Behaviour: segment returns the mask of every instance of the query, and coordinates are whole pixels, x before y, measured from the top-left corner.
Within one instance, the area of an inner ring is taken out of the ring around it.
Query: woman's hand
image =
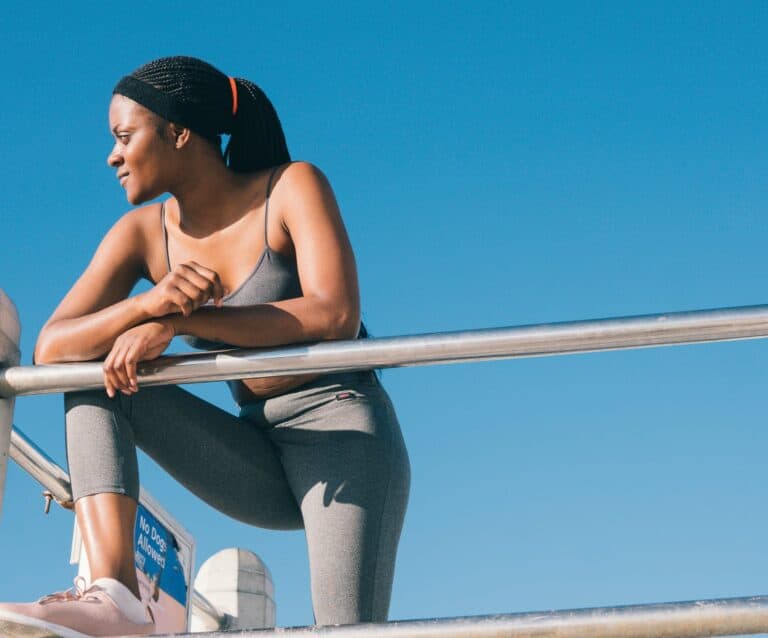
[[[195,310],[212,298],[216,306],[220,307],[225,292],[216,272],[193,261],[178,265],[161,279],[152,289],[141,295],[143,308],[149,316],[157,318],[176,313],[188,316]]]
[[[137,374],[137,363],[141,361],[155,359],[166,349],[175,334],[171,321],[151,321],[131,328],[118,337],[103,364],[105,388],[109,397],[115,397],[117,390],[128,396],[138,391]]]

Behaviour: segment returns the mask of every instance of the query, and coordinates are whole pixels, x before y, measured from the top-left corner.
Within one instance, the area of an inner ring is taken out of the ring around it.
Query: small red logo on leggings
[[[352,392],[342,392],[335,395],[336,400],[342,400],[351,398],[354,396]]]

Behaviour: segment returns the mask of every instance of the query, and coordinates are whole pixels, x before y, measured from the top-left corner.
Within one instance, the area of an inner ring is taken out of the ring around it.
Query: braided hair
[[[256,171],[289,162],[290,157],[282,127],[273,105],[265,94],[256,84],[241,78],[231,78],[209,64],[195,57],[173,56],[154,60],[140,67],[119,81],[112,92],[132,99],[167,120],[188,128],[221,149],[221,134],[229,134],[230,138],[224,153],[224,160],[232,170],[243,173]]]

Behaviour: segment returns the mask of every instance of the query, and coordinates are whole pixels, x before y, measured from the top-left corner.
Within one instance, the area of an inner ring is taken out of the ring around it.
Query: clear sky
[[[15,300],[23,321],[23,361],[29,364],[37,331],[84,267],[105,231],[129,206],[105,159],[111,145],[106,116],[111,89],[121,76],[155,57],[180,54],[201,56],[229,74],[253,79],[263,87],[280,113],[293,157],[318,164],[334,186],[358,259],[365,321],[374,335],[383,336],[766,303],[768,186],[767,6],[766,2],[518,3],[504,2],[280,3],[136,2],[127,3],[18,3],[0,22],[2,134],[0,286]],[[401,543],[391,610],[392,619],[448,616],[768,594],[766,479],[767,343],[757,341],[385,371],[382,377],[397,406],[413,467],[411,499]],[[303,534],[259,530],[227,519],[196,499],[143,458],[143,483],[195,535],[199,562],[225,546],[249,547],[265,560],[275,579],[279,625],[300,625],[312,622]],[[29,599],[68,586],[75,572],[67,563],[73,516],[57,508],[44,518],[38,486],[11,463],[0,533],[5,560],[0,599]],[[61,396],[19,398],[15,422],[57,460],[65,463]],[[234,410],[223,385],[196,386],[206,398]]]

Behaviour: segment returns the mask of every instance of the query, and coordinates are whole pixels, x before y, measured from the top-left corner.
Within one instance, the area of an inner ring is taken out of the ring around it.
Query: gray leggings
[[[108,398],[103,390],[65,394],[67,451],[74,498],[105,492],[125,494],[137,500],[139,487],[136,446],[141,448],[182,484],[215,508],[240,521],[273,529],[305,529],[308,544],[312,597],[316,624],[339,624],[383,621],[387,618],[397,547],[408,498],[411,467],[391,400],[372,372],[328,374],[284,395],[244,404],[238,418],[175,386],[147,387],[130,397]]]

